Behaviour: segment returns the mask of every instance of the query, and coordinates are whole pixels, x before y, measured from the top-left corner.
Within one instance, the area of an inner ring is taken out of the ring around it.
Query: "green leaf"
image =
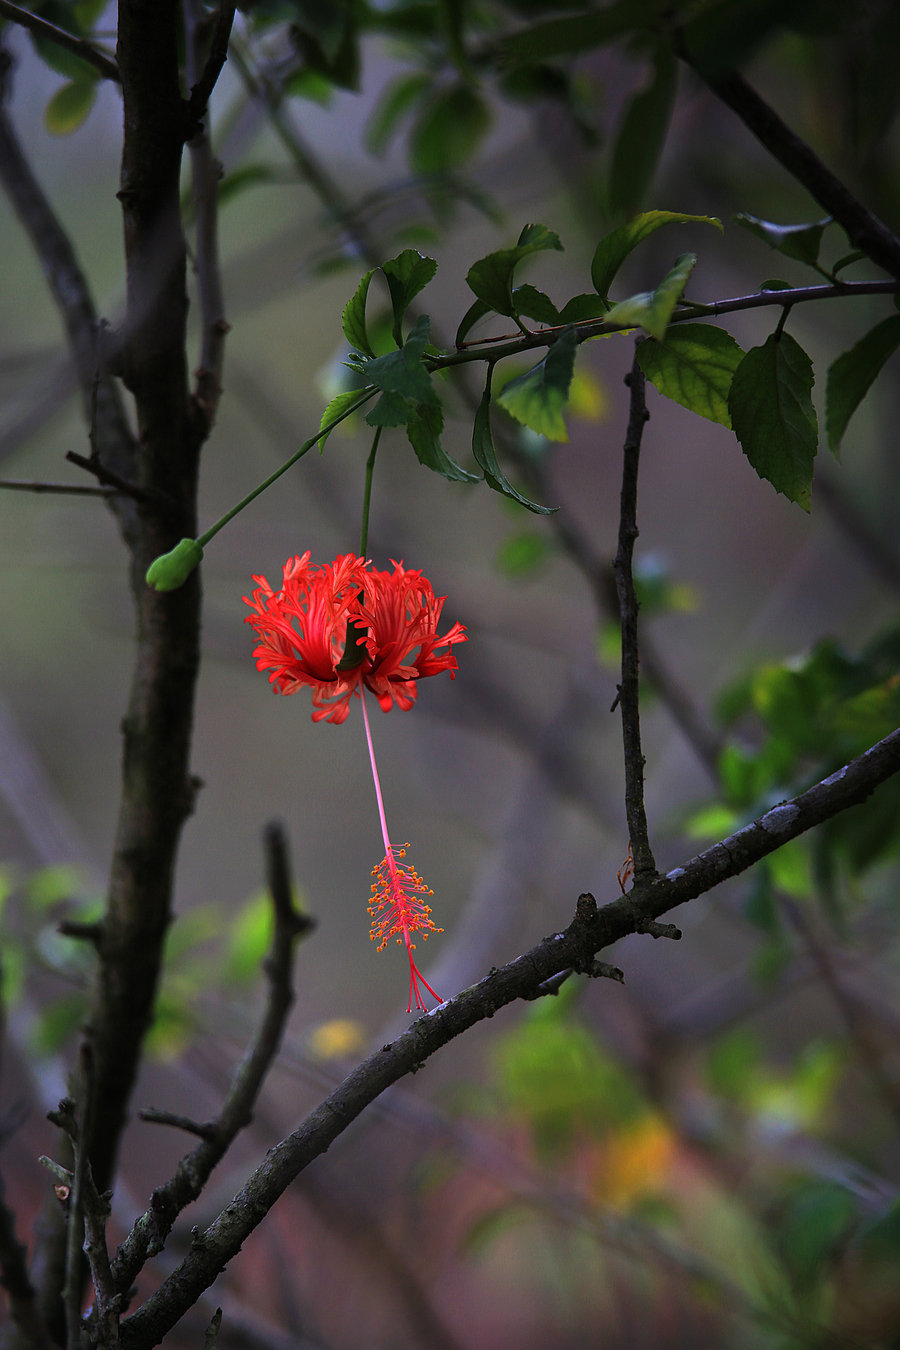
[[[558,324],[560,320],[559,312],[546,294],[527,283],[515,288],[512,293],[517,315],[524,315],[544,324],[553,325]]]
[[[811,502],[811,486],[818,436],[816,415],[811,398],[814,375],[810,358],[789,334],[775,332],[760,346],[747,352],[734,374],[729,399],[732,426],[744,452],[759,476],[769,481],[775,489],[809,512]]]
[[[565,304],[560,312],[560,323],[578,323],[604,317],[610,307],[609,302],[594,293],[585,293],[574,296]]]
[[[86,119],[96,99],[97,87],[96,80],[80,78],[63,85],[53,96],[48,103],[45,110],[44,119],[47,130],[52,134],[62,136],[69,135],[80,127]]]
[[[884,364],[900,344],[900,315],[894,315],[884,320],[863,337],[856,345],[836,359],[828,371],[826,390],[826,428],[829,447],[835,455],[839,455],[840,445],[850,418],[868,391]]]
[[[839,1254],[857,1220],[857,1201],[843,1185],[827,1180],[804,1180],[797,1186],[784,1204],[776,1237],[779,1252],[797,1283],[803,1287],[814,1287],[828,1275],[828,1263]]]
[[[399,348],[403,343],[401,324],[407,309],[412,300],[432,279],[437,269],[437,261],[423,255],[412,247],[400,253],[397,257],[383,264],[381,269],[387,281],[393,310],[393,338]]]
[[[459,324],[455,338],[455,344],[457,348],[462,346],[468,333],[477,322],[488,314],[494,312],[490,306],[480,299],[476,299],[466,312]]]
[[[478,482],[481,477],[462,468],[441,448],[440,437],[443,426],[443,413],[440,405],[422,405],[410,416],[406,424],[408,438],[421,464],[439,474],[449,481]]]
[[[368,336],[366,326],[366,300],[371,279],[376,269],[372,268],[362,277],[356,290],[344,308],[342,315],[342,326],[345,337],[354,349],[371,358],[375,355]]]
[[[244,190],[255,185],[274,182],[285,183],[284,170],[264,163],[250,163],[224,175],[218,186],[218,203],[220,207],[239,195]]]
[[[329,426],[329,430],[321,439],[319,443],[320,453],[323,449],[333,427],[329,425],[334,423],[348,408],[360,398],[360,390],[356,388],[339,392],[328,402],[320,420],[320,431]]]
[[[548,508],[534,502],[520,494],[507,480],[498,462],[493,442],[490,415],[491,394],[489,373],[486,388],[474,421],[472,446],[475,459],[484,472],[485,480],[492,489],[510,498],[534,513],[541,514],[549,514],[559,508]]]
[[[448,88],[441,90],[428,104],[412,128],[409,140],[409,155],[411,167],[418,174],[440,174],[460,169],[473,154],[490,126],[491,114],[486,101],[469,82],[461,81]]]
[[[595,251],[591,266],[591,278],[596,290],[602,297],[607,298],[611,284],[622,264],[635,247],[661,227],[670,224],[706,223],[722,231],[722,223],[717,218],[664,211],[648,211],[640,214],[603,238]]]
[[[551,440],[568,441],[568,434],[562,415],[562,410],[566,404],[573,373],[577,344],[574,329],[569,325],[550,347],[544,359],[529,371],[507,383],[498,397],[499,404],[518,421]]]
[[[701,416],[731,428],[728,397],[734,373],[743,358],[744,352],[728,332],[712,326],[688,323],[675,325],[668,330],[662,343],[651,338],[640,343],[637,348],[638,360],[645,375],[662,394]]]
[[[654,175],[669,126],[677,88],[677,63],[671,47],[662,42],[657,49],[651,81],[630,100],[617,135],[610,172],[609,198],[612,212],[629,216],[639,209]]]
[[[618,0],[601,10],[539,22],[505,39],[501,49],[503,62],[530,64],[569,54],[581,55],[590,49],[612,41],[622,35],[654,24],[657,19],[657,7],[653,0]]]
[[[670,319],[676,305],[681,298],[696,261],[696,254],[683,254],[653,292],[639,293],[613,306],[604,316],[607,321],[626,327],[642,327],[659,341],[663,339]]]
[[[766,221],[745,213],[737,213],[734,220],[783,255],[813,266],[817,263],[822,236],[825,228],[832,222],[830,216],[816,222],[785,226]]]
[[[397,126],[407,111],[423,93],[431,89],[433,81],[429,73],[417,71],[402,75],[388,84],[371,114],[366,130],[366,144],[371,153],[375,155],[383,154],[396,131]]]
[[[516,303],[512,293],[512,279],[516,268],[523,259],[537,252],[549,249],[561,251],[563,247],[556,233],[541,225],[527,225],[523,230],[515,247],[496,251],[479,260],[469,269],[466,279],[470,288],[489,310],[511,317],[516,314]]]

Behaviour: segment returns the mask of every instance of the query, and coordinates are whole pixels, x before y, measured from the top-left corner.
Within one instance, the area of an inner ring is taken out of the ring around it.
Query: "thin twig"
[[[649,840],[644,799],[644,758],[641,746],[639,700],[638,602],[634,583],[632,562],[635,541],[639,533],[637,523],[637,490],[640,449],[644,426],[649,416],[646,408],[644,376],[636,355],[626,381],[630,388],[629,418],[624,446],[618,544],[614,565],[621,623],[621,680],[618,696],[622,719],[625,783],[625,808],[634,861],[635,885],[656,877],[656,866]]]
[[[124,491],[122,487],[81,485],[43,481],[11,480],[0,480],[0,490],[24,491],[39,494],[51,494],[102,497],[121,495]]]
[[[638,929],[642,921],[653,920],[742,872],[786,843],[868,797],[881,784],[900,771],[900,729],[805,792],[784,803],[679,867],[599,909],[593,919],[577,916],[564,932],[551,934],[539,944],[419,1019],[392,1043],[374,1051],[312,1111],[293,1134],[274,1147],[230,1203],[197,1239],[182,1262],[147,1301],[122,1323],[121,1338],[124,1350],[147,1350],[159,1342],[212,1283],[287,1187],[387,1088],[418,1068],[440,1048],[566,968],[588,969],[599,951]]]
[[[7,0],[0,0],[0,14],[37,35],[46,39],[75,55],[93,67],[105,78],[117,83],[121,82],[117,64],[112,58],[88,42]]]
[[[314,927],[314,920],[298,911],[294,900],[287,846],[282,826],[272,822],[265,831],[264,840],[267,881],[272,899],[275,922],[271,950],[264,967],[269,981],[269,995],[261,1024],[256,1036],[236,1069],[218,1120],[203,1128],[202,1141],[182,1159],[170,1180],[154,1190],[149,1207],[117,1250],[113,1265],[113,1275],[118,1291],[126,1292],[148,1257],[161,1250],[179,1213],[201,1193],[210,1175],[240,1130],[250,1124],[254,1104],[279,1048],[289,1012],[293,1002],[292,972],[295,941]]]

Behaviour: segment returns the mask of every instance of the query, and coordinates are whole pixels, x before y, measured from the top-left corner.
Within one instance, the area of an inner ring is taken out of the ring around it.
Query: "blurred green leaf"
[[[712,1044],[707,1052],[705,1071],[706,1080],[712,1092],[725,1098],[740,1102],[745,1101],[750,1093],[763,1065],[763,1049],[761,1040],[757,1034],[746,1028],[739,1028],[722,1036]]]
[[[849,350],[835,360],[828,371],[826,390],[826,429],[829,448],[838,457],[841,441],[851,417],[865,396],[884,365],[900,344],[900,315],[894,315],[882,321]]]
[[[734,373],[729,399],[729,407],[733,428],[743,451],[760,477],[769,481],[776,490],[808,512],[811,505],[811,488],[818,437],[816,413],[810,397],[814,379],[812,363],[807,354],[789,334],[774,332],[762,346],[748,351]]]
[[[568,441],[568,433],[562,415],[567,400],[573,373],[577,344],[574,328],[568,326],[560,335],[549,349],[545,358],[528,372],[506,383],[497,399],[498,403],[518,421],[551,440]]]
[[[722,224],[718,218],[655,210],[642,213],[605,236],[597,246],[591,263],[591,278],[596,291],[604,299],[608,298],[609,290],[613,280],[625,260],[636,247],[659,228],[671,224],[705,223],[714,226],[722,232]]]
[[[63,85],[52,97],[46,106],[44,119],[47,130],[52,134],[65,137],[78,129],[85,121],[96,99],[97,89],[96,80],[81,78]]]
[[[506,538],[498,549],[496,561],[499,571],[511,577],[522,577],[534,574],[550,554],[550,544],[544,536],[533,532],[522,532]]]
[[[649,83],[630,99],[617,134],[611,164],[609,194],[611,210],[616,214],[631,215],[641,207],[654,175],[669,126],[677,88],[677,62],[671,47],[663,41],[656,49]]]
[[[542,20],[503,39],[502,50],[504,62],[526,64],[538,63],[555,57],[573,54],[580,55],[593,48],[607,43],[627,33],[655,25],[658,20],[657,5],[651,0],[618,0],[604,8],[570,16]]]
[[[432,76],[426,72],[417,71],[401,74],[389,83],[376,103],[366,128],[366,142],[371,153],[375,155],[383,154],[407,111],[432,87]]]
[[[835,1182],[820,1180],[808,1180],[796,1185],[783,1202],[777,1229],[777,1247],[795,1280],[802,1288],[818,1284],[827,1275],[827,1263],[839,1255],[857,1221],[857,1201],[845,1187]]]
[[[637,355],[644,374],[662,394],[701,416],[731,428],[731,418],[728,406],[728,397],[734,373],[743,358],[744,352],[730,334],[721,329],[706,325],[685,323],[674,325],[668,329],[662,344],[651,338],[638,344]]]
[[[472,157],[491,124],[490,108],[475,86],[465,80],[440,91],[428,102],[411,129],[409,140],[410,165],[416,173],[426,175],[447,173],[461,168]]]
[[[59,996],[43,1005],[36,1016],[29,1030],[29,1040],[34,1053],[41,1057],[53,1055],[80,1033],[87,1009],[87,994],[80,991]]]
[[[260,890],[250,897],[238,910],[228,927],[226,952],[222,977],[229,984],[244,984],[259,977],[264,959],[271,945],[274,928],[274,917],[271,897],[266,890]]]

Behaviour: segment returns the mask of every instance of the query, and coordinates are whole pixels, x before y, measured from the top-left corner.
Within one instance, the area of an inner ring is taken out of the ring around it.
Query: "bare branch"
[[[314,920],[298,912],[294,903],[286,841],[281,825],[272,822],[265,831],[266,873],[273,904],[275,922],[271,952],[265,966],[269,982],[269,997],[258,1033],[233,1075],[232,1083],[218,1119],[201,1127],[187,1126],[182,1118],[167,1118],[164,1123],[177,1124],[201,1135],[202,1142],[182,1158],[172,1178],[153,1192],[148,1210],[139,1218],[116,1254],[113,1271],[117,1288],[125,1293],[148,1257],[162,1249],[178,1214],[202,1192],[207,1180],[241,1129],[250,1123],[256,1099],[279,1048],[294,995],[291,978],[295,942],[314,927]],[[161,1122],[164,1113],[155,1112],[150,1118]]]
[[[97,486],[39,481],[13,480],[0,480],[0,490],[24,491],[36,494],[51,494],[102,497],[121,494],[124,489],[108,486]]]
[[[103,77],[116,83],[121,83],[117,64],[112,58],[88,42],[7,0],[0,0],[0,16],[4,16],[24,28],[68,51],[95,68]]]
[[[192,86],[189,98],[190,111],[198,121],[205,115],[209,98],[217,82],[228,55],[229,42],[235,15],[236,5],[228,0],[220,0],[216,13],[209,49],[202,72]],[[189,36],[189,45],[198,39],[199,14],[192,4],[191,24],[193,31]],[[193,73],[189,71],[188,78],[193,81]],[[204,30],[208,21],[204,21]]]
[[[642,884],[592,914],[583,896],[574,920],[565,931],[549,935],[541,943],[415,1021],[407,1031],[369,1056],[305,1119],[293,1134],[274,1147],[223,1212],[196,1238],[188,1255],[145,1304],[122,1323],[121,1334],[124,1350],[147,1350],[163,1338],[215,1279],[290,1183],[345,1130],[378,1095],[462,1033],[568,968],[589,971],[599,951],[673,909],[741,873],[785,843],[862,800],[900,770],[900,733],[899,729],[825,779],[667,874]]]
[[[644,758],[641,745],[639,704],[639,659],[637,629],[638,609],[632,566],[634,544],[639,532],[637,524],[637,489],[640,449],[644,425],[650,416],[646,409],[644,376],[635,354],[630,374],[625,380],[630,389],[629,419],[624,446],[618,545],[614,566],[620,613],[622,648],[621,682],[618,695],[622,718],[625,782],[625,808],[634,862],[635,886],[656,876],[656,867],[649,839],[644,800]]]

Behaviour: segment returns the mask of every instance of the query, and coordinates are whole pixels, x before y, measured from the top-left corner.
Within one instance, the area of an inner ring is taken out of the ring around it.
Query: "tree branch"
[[[281,824],[271,822],[265,833],[266,874],[274,912],[274,929],[271,952],[264,966],[269,980],[269,995],[260,1030],[237,1068],[218,1119],[195,1130],[203,1135],[200,1143],[180,1161],[172,1179],[154,1190],[147,1211],[140,1217],[117,1251],[113,1265],[114,1285],[125,1294],[148,1258],[162,1249],[179,1213],[200,1195],[212,1171],[225,1154],[239,1131],[249,1125],[258,1094],[278,1051],[293,1000],[292,977],[293,956],[296,940],[310,931],[315,922],[295,908],[286,840]]]
[[[853,245],[893,276],[900,279],[900,238],[876,216],[831,172],[810,147],[798,136],[738,73],[719,79],[708,79],[699,67],[692,62],[689,53],[681,54],[720,100],[734,112],[755,137],[784,168],[811,193],[814,198],[844,229]]]
[[[68,51],[95,68],[103,77],[117,83],[121,82],[118,67],[110,57],[86,41],[7,0],[0,0],[0,17],[5,17],[26,29]]]
[[[867,798],[882,783],[900,771],[900,729],[816,785],[663,876],[635,886],[631,892],[595,911],[587,896],[566,931],[549,935],[538,945],[417,1020],[401,1035],[369,1056],[303,1121],[295,1132],[272,1149],[231,1202],[203,1233],[197,1234],[189,1254],[144,1305],[121,1324],[122,1350],[147,1350],[158,1343],[211,1284],[290,1183],[346,1129],[387,1087],[420,1068],[434,1052],[511,1002],[523,998],[563,969],[588,970],[599,951],[743,871],[795,837]]]
[[[623,737],[625,784],[625,807],[634,866],[635,885],[656,876],[656,867],[649,839],[644,799],[644,758],[641,745],[639,699],[638,602],[635,589],[632,564],[634,544],[639,532],[637,524],[637,490],[640,451],[644,425],[650,416],[646,408],[644,375],[635,353],[630,374],[625,378],[630,390],[629,418],[624,446],[618,544],[614,565],[621,623],[621,680],[616,698],[621,708]]]

